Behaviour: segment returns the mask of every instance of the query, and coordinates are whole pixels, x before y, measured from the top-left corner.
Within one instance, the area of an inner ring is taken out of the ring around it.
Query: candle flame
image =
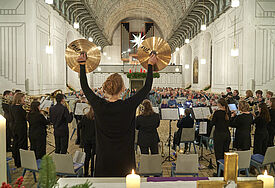
[[[267,172],[267,170],[265,170],[264,174],[265,176],[268,175]]]
[[[135,174],[135,172],[133,168],[132,170],[132,174]]]

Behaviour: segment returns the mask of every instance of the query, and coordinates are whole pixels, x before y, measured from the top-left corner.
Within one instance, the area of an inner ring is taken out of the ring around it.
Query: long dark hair
[[[88,119],[93,120],[94,120],[94,111],[91,105],[90,104],[90,109],[88,113],[86,114],[85,114]]]
[[[266,121],[267,123],[271,121],[270,114],[267,106],[266,103],[261,103],[260,102],[259,107],[261,110],[260,114],[259,112],[259,117],[260,117]]]
[[[34,101],[32,102],[30,108],[32,109],[30,111],[27,115],[27,119],[29,119],[29,115],[33,113],[40,113],[39,106],[40,106],[40,102],[36,100],[37,101]]]
[[[154,113],[151,102],[149,101],[151,100],[145,99],[142,103],[142,104],[144,107],[143,111],[141,115],[146,116],[148,116],[154,114]]]
[[[230,113],[227,101],[223,98],[222,98],[218,100],[218,103],[225,108],[225,114],[226,112],[225,116],[225,120],[229,120],[229,111]]]

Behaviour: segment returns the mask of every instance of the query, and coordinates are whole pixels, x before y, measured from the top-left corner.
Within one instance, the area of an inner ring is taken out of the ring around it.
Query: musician
[[[258,154],[265,155],[265,153],[267,148],[269,136],[268,133],[267,126],[271,119],[270,118],[269,111],[266,104],[264,103],[260,103],[258,107],[259,111],[259,115],[257,116],[253,122],[256,126],[254,138],[254,143],[253,152],[254,154]]]
[[[27,132],[27,127],[26,112],[23,108],[24,102],[25,104],[25,96],[24,94],[19,92],[15,94],[12,105],[10,111],[11,116],[10,117],[11,122],[14,129],[13,151],[13,155],[15,163],[15,165],[18,169],[21,165],[19,149],[23,149],[26,150],[28,149]]]
[[[159,136],[157,130],[160,124],[160,118],[159,114],[158,114],[153,111],[151,102],[147,99],[142,102],[143,108],[141,115],[138,116],[136,122],[136,129],[139,130],[138,135],[138,144],[140,148],[141,152],[141,154],[149,154],[149,149],[150,147],[151,154],[158,154],[158,144],[160,141]]]
[[[234,90],[233,93],[233,99],[237,101],[241,100],[240,99],[239,92],[238,90]]]
[[[232,117],[231,121],[230,126],[236,128],[235,137],[235,141],[233,145],[233,147],[237,148],[237,150],[250,150],[251,144],[251,125],[253,122],[253,117],[251,113],[249,111],[249,104],[245,101],[240,101],[239,104],[238,111],[239,109],[240,113],[239,115],[236,115],[236,112],[232,113]]]
[[[64,106],[65,102],[64,95],[60,93],[56,95],[56,100],[57,104],[51,107],[49,113],[50,117],[50,121],[54,126],[55,147],[55,153],[67,154],[69,136],[69,132],[68,123],[71,123],[73,119],[73,113],[71,112]]]
[[[225,96],[223,92],[222,93],[222,97],[225,98],[229,96],[227,95],[231,95],[232,97],[232,94],[231,87],[227,87],[226,90],[227,94]]]
[[[11,152],[12,150],[11,142],[12,136],[12,128],[10,122],[10,102],[12,99],[12,92],[8,90],[6,90],[5,92],[4,90],[3,96],[2,107],[4,112],[4,116],[6,120],[6,150],[7,152]],[[5,102],[3,101],[6,100]]]
[[[87,57],[85,53],[82,53],[78,60],[80,63],[80,83],[86,97],[93,108],[95,113],[96,130],[97,138],[96,145],[98,146],[96,151],[97,155],[96,157],[95,176],[98,177],[124,177],[131,172],[131,170],[136,168],[135,163],[134,141],[135,135],[135,116],[136,110],[139,105],[145,98],[151,90],[153,79],[153,66],[157,61],[157,57],[152,54],[148,63],[148,70],[145,84],[134,96],[122,101],[120,96],[124,89],[124,83],[122,77],[116,73],[109,76],[103,85],[103,90],[108,100],[106,100],[99,97],[89,88],[85,70],[85,64]]]
[[[267,91],[266,94],[266,99],[269,100],[273,97],[273,92],[269,91]]]
[[[229,151],[229,147],[231,140],[230,132],[228,126],[229,128],[230,115],[230,111],[227,103],[225,99],[223,98],[222,98],[218,100],[218,105],[217,103],[218,109],[214,113],[211,121],[210,124],[212,127],[215,126],[215,129],[213,137],[214,139],[214,148],[216,161],[221,160],[219,159],[224,159],[224,153]],[[215,176],[219,173],[215,174],[213,175]],[[218,172],[218,167],[217,170]]]
[[[84,115],[82,119],[79,124],[79,126],[81,130],[81,139],[84,146],[85,157],[84,168],[84,176],[87,177],[88,177],[89,165],[91,160],[91,176],[93,176],[94,172],[94,157],[96,153],[96,140],[95,121],[94,112],[92,107],[90,107],[90,109],[88,113]]]
[[[29,123],[29,136],[30,140],[31,148],[35,153],[36,159],[42,159],[43,156],[46,155],[46,146],[47,126],[49,123],[49,122],[40,112],[40,102],[36,101],[33,101],[31,104],[31,110],[27,115],[27,119]]]
[[[256,93],[257,103],[264,103],[265,101],[265,100],[262,95],[263,95],[263,94],[262,90],[257,90]]]
[[[247,102],[249,102],[247,103],[251,106],[254,106],[255,103],[254,102],[253,92],[251,90],[247,90],[246,92],[246,96],[244,100]]]
[[[267,127],[268,129],[269,136],[268,143],[268,147],[273,146],[274,146],[274,142],[275,128],[275,98],[273,97],[274,98],[270,98],[270,109],[269,111],[271,120],[268,125]]]
[[[81,133],[79,125],[80,120],[83,118],[83,115],[74,115],[75,119],[76,119],[77,127],[77,138],[75,142],[76,145],[79,145],[80,143],[81,138],[80,138],[81,136],[80,131]],[[77,101],[76,101],[74,110],[75,109],[76,109],[77,102],[78,103],[87,103],[87,101],[86,97],[81,97],[81,99]]]
[[[182,133],[182,129],[185,128],[193,128],[194,126],[194,120],[191,116],[191,109],[185,109],[185,116],[181,115],[180,118],[181,119],[177,122],[177,126],[178,130],[174,133],[173,146],[174,151],[177,148],[175,147],[180,145],[180,143]],[[188,148],[188,143],[185,143],[184,152],[186,152]]]

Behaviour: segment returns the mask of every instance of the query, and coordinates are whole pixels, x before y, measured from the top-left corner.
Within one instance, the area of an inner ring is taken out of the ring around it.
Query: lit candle
[[[127,175],[126,178],[126,188],[140,188],[140,176],[136,174],[135,174],[134,170],[132,170],[132,174]]]
[[[258,180],[262,180],[263,182],[263,188],[274,188],[274,177],[267,174],[267,173],[266,169],[264,175],[258,175],[257,178]]]
[[[0,141],[1,145],[0,150],[0,182],[6,182],[7,178],[6,176],[7,171],[6,166],[6,120],[1,114],[0,116]]]

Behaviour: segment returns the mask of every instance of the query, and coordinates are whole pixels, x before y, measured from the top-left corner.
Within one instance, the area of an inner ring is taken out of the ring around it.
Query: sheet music
[[[159,114],[159,108],[157,107],[152,107],[154,112]]]
[[[179,112],[178,108],[169,108],[171,109],[167,108],[162,108],[164,109],[161,109],[162,120],[179,120]]]
[[[203,115],[204,118],[202,119],[208,119],[211,115],[209,107],[201,107],[201,108]]]
[[[179,115],[183,115],[184,117],[185,113],[185,109],[183,108],[179,108]]]
[[[44,100],[43,103],[40,104],[40,109],[43,110],[47,108],[50,108],[52,105],[52,101],[50,100]]]
[[[203,113],[201,109],[201,107],[195,107],[197,108],[192,108],[194,113],[195,119],[204,119]]]
[[[84,115],[84,110],[85,108],[89,108],[89,105],[86,103],[77,103],[75,109],[75,115]]]
[[[207,122],[200,122],[199,129],[199,134],[207,134]]]
[[[211,106],[211,108],[213,112],[217,110],[218,108],[218,106]]]

